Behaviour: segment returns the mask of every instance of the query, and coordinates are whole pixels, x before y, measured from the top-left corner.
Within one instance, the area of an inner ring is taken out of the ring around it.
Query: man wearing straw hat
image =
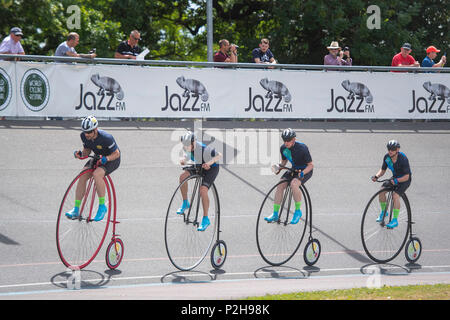
[[[333,41],[327,48],[329,50],[329,54],[324,57],[324,65],[336,65],[351,66],[352,64],[352,59],[350,56],[349,48],[347,47],[344,48],[343,52],[337,41]],[[346,57],[343,56],[345,55]]]

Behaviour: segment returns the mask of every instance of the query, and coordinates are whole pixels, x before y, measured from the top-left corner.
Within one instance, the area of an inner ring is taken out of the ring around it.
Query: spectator
[[[213,60],[215,62],[225,62],[236,63],[238,62],[237,51],[237,46],[233,44],[231,46],[228,40],[224,39],[223,39],[219,41],[220,50],[214,55]]]
[[[269,40],[265,38],[263,39],[262,39],[259,45],[259,48],[255,48],[252,52],[254,62],[257,63],[272,64],[276,64],[276,61],[273,54],[269,48]]]
[[[329,54],[324,57],[324,65],[335,65],[352,66],[352,59],[350,56],[350,51],[348,47],[345,47],[343,52],[337,41],[333,41],[327,48],[329,50]]]
[[[141,40],[139,31],[137,30],[136,30],[131,31],[131,32],[128,40],[125,40],[120,43],[115,53],[115,58],[122,59],[132,59],[136,60],[136,57],[141,53],[142,49],[138,46],[138,42]]]
[[[424,67],[442,67],[445,65],[446,61],[446,57],[447,56],[443,55],[438,63],[435,63],[434,60],[436,57],[438,52],[441,52],[437,48],[433,46],[429,46],[426,50],[427,55],[422,62],[421,66]]]
[[[22,30],[18,27],[13,27],[10,31],[10,35],[6,37],[3,40],[0,45],[0,54],[17,54],[24,55],[25,53],[23,48],[20,42],[23,36]]]
[[[80,58],[91,58],[91,59],[96,57],[96,53],[92,52],[88,54],[78,54],[75,49],[79,42],[79,36],[76,32],[72,32],[68,34],[67,41],[62,42],[57,48],[54,55],[57,56],[82,57]]]
[[[419,62],[414,59],[410,54],[412,50],[410,44],[405,42],[401,48],[401,52],[395,55],[392,60],[392,66],[397,67],[395,66],[404,67],[420,67],[420,66]]]

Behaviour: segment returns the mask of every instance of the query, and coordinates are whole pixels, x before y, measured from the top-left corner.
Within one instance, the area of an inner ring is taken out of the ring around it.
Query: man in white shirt
[[[23,34],[21,29],[18,27],[13,27],[10,31],[10,35],[8,36],[4,39],[3,40],[0,45],[0,54],[17,54],[24,55],[25,53],[23,48],[20,42],[22,38]]]

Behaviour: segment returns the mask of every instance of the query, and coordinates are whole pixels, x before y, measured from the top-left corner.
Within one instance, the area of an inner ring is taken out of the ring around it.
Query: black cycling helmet
[[[390,140],[387,144],[387,149],[393,151],[398,150],[396,149],[400,148],[400,146],[399,142],[396,140]]]
[[[188,131],[182,136],[181,137],[181,142],[184,144],[182,145],[188,146],[196,140],[196,137],[194,133],[190,131]]]
[[[296,135],[295,131],[290,128],[288,128],[283,131],[281,136],[284,142],[289,141],[293,138],[297,136]]]

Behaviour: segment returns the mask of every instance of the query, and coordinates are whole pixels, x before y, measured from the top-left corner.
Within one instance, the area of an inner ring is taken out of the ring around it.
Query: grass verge
[[[287,294],[267,295],[259,297],[248,297],[247,300],[450,300],[450,284],[438,284],[436,285],[420,285],[398,286],[384,286],[380,288],[358,288],[342,290],[317,291],[311,292],[300,292]]]

